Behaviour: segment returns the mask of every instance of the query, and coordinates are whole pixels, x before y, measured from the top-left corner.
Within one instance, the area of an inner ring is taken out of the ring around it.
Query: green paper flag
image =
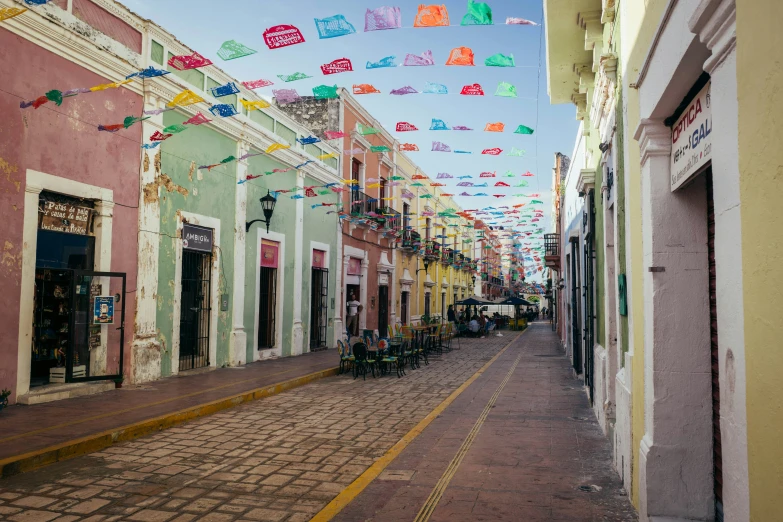
[[[63,96],[61,91],[57,90],[51,90],[45,94],[46,98],[50,101],[54,102],[59,107],[63,102]]]
[[[473,0],[468,0],[468,12],[463,18],[461,24],[462,26],[475,25],[493,25],[492,15],[492,11],[487,3],[480,2],[476,2]]]
[[[402,176],[393,176],[389,179],[393,181],[398,181],[406,179]]]
[[[506,97],[510,97],[517,98],[517,91],[515,86],[509,83],[501,82],[498,86],[496,93],[495,91],[495,96]]]
[[[364,135],[378,134],[380,131],[377,129],[358,123],[357,126],[360,135],[366,136]]]
[[[305,79],[312,78],[312,77],[300,72],[295,73],[290,75],[277,75],[282,81],[286,82],[290,82],[297,81]]]
[[[420,198],[427,199],[429,199],[433,197],[431,194],[423,194],[425,195],[421,195]]]
[[[543,201],[539,200],[533,200],[532,199],[531,204],[543,204]]]
[[[517,134],[533,135],[534,131],[533,129],[523,125],[520,125],[515,132]]]
[[[140,122],[151,118],[151,116],[140,118],[132,116],[127,116],[124,120],[123,124],[126,129],[138,122]]]
[[[424,186],[421,182],[417,182],[410,185],[413,187],[424,187]]]
[[[513,54],[507,56],[501,53],[499,53],[489,57],[485,60],[485,66],[502,67],[515,67],[515,60]]]
[[[312,89],[315,99],[334,99],[339,98],[337,91],[338,89],[337,85],[332,86],[324,85],[320,85]]]
[[[371,146],[371,152],[376,153],[389,152],[391,149],[387,146],[383,145],[381,146]]]
[[[242,44],[233,40],[223,42],[221,48],[217,51],[217,55],[221,58],[226,61],[240,58],[257,53],[257,51],[245,46]]]
[[[163,129],[162,133],[165,134],[174,134],[179,133],[188,129],[188,127],[184,125],[180,124],[176,124],[167,127]]]

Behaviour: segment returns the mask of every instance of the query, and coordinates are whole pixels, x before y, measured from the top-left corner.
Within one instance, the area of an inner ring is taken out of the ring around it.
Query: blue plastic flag
[[[446,85],[428,82],[426,82],[425,88],[423,92],[426,94],[448,94],[448,89]]]
[[[312,136],[308,136],[310,137],[306,137],[298,138],[297,140],[300,144],[305,145],[307,145],[317,143],[321,141],[319,138]]]
[[[209,109],[211,113],[215,116],[222,117],[229,117],[237,115],[238,113],[234,105],[232,104],[216,104]]]
[[[237,86],[234,82],[230,82],[225,85],[220,86],[209,89],[213,97],[217,98],[231,95],[236,94],[240,92]]]
[[[339,14],[323,19],[314,18],[320,39],[324,39],[338,37],[356,33],[356,29],[352,24],[348,22],[344,15]]]
[[[150,78],[162,76],[169,74],[171,72],[153,68],[155,67],[150,66],[148,68],[132,74],[126,77],[126,79],[129,79],[137,77],[140,78]]]
[[[441,130],[450,130],[449,126],[445,123],[445,121],[438,119],[432,119],[430,130],[440,131]]]
[[[388,56],[377,62],[372,62],[368,61],[366,65],[366,69],[388,68],[393,67],[398,67],[393,61],[397,58],[394,56]]]

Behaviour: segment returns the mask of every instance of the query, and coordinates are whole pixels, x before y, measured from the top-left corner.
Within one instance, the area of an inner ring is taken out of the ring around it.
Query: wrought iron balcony
[[[555,233],[553,234],[544,234],[545,252],[545,266],[560,271],[560,262],[561,258],[560,253],[560,234]]]
[[[431,240],[425,242],[425,246],[424,257],[430,260],[439,260],[441,256],[441,247],[440,243],[436,241]]]
[[[405,251],[416,251],[421,248],[422,244],[420,235],[418,232],[411,230],[405,230],[402,237],[401,249]]]
[[[377,199],[359,191],[351,191],[351,215],[365,215],[378,212],[379,205]]]
[[[379,219],[385,229],[399,229],[401,225],[402,218],[400,213],[388,207],[378,209],[378,213],[382,215]]]

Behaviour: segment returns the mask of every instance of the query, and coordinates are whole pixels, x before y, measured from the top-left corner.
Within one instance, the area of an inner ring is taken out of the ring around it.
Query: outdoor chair
[[[339,374],[341,374],[353,368],[355,358],[350,351],[342,341],[338,339],[337,341],[338,347],[338,353],[340,357]]]
[[[404,376],[403,361],[396,353],[392,353],[390,345],[387,339],[381,339],[378,341],[379,355],[379,366],[381,374],[391,373],[392,369],[396,371],[398,378]]]
[[[441,348],[443,351],[450,352],[451,350],[451,340],[453,336],[453,323],[447,323],[442,329],[440,338]]]
[[[375,361],[370,359],[366,343],[358,342],[353,345],[354,367],[353,372],[355,380],[361,374],[365,381],[368,370],[372,372],[373,377],[375,377]]]

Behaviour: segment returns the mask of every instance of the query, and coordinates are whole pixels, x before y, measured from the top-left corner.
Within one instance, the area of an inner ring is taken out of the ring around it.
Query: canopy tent
[[[508,298],[501,303],[497,303],[500,304],[518,306],[534,306],[534,304],[520,297],[513,296]]]
[[[458,305],[473,306],[477,306],[493,304],[494,303],[490,301],[474,295],[455,303]]]

